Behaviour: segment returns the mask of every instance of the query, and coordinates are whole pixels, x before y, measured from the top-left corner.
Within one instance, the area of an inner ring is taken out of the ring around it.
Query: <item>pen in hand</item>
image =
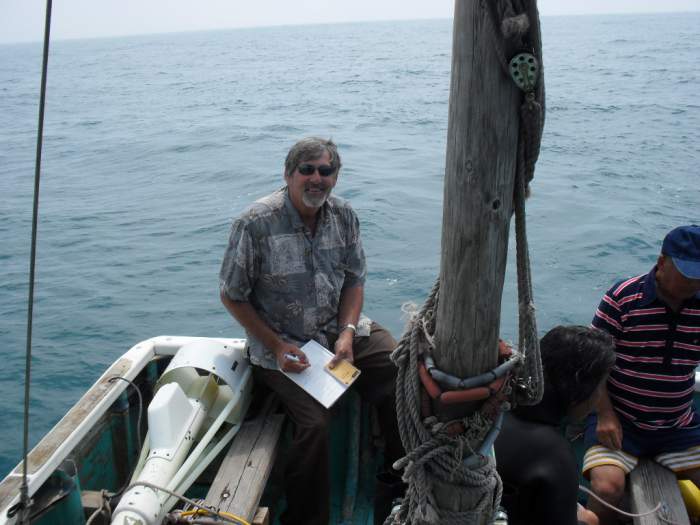
[[[279,367],[283,372],[300,373],[310,366],[308,359],[302,351],[293,345],[287,345],[286,351],[280,352],[277,359]]]

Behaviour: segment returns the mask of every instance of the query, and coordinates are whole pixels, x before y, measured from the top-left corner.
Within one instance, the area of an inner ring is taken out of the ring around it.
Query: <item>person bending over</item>
[[[598,525],[596,515],[577,504],[578,484],[578,468],[571,445],[563,436],[561,427],[565,422],[583,420],[596,403],[615,359],[613,339],[606,333],[596,329],[580,326],[556,326],[542,338],[540,346],[544,377],[544,392],[542,401],[537,406],[520,406],[505,415],[502,429],[495,443],[497,469],[504,486],[503,504],[508,514],[509,525]]]

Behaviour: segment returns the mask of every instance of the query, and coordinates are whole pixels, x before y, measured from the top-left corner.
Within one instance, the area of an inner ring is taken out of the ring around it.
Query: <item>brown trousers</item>
[[[330,516],[330,463],[329,428],[331,413],[281,372],[253,366],[254,379],[265,384],[278,394],[293,425],[292,443],[287,455],[287,464],[284,479],[287,507],[279,520],[285,525],[328,525]],[[353,344],[354,364],[362,373],[351,387],[377,408],[380,426],[386,443],[385,456],[385,468],[389,469],[393,462],[404,455],[396,421],[394,400],[396,369],[389,357],[397,343],[387,330],[373,321],[370,336],[355,338]],[[332,348],[336,338],[329,336],[329,344]]]

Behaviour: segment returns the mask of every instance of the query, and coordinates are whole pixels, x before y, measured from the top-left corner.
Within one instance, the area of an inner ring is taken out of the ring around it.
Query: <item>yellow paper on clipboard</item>
[[[335,367],[331,369],[328,364],[323,368],[330,374],[343,384],[349,387],[359,376],[361,371],[346,360],[342,360],[337,363]]]

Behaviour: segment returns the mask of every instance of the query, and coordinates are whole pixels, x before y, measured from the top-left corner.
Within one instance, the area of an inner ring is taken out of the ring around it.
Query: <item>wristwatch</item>
[[[346,330],[348,329],[352,331],[354,335],[357,331],[357,327],[354,324],[350,323],[347,323],[342,327],[341,332]]]

